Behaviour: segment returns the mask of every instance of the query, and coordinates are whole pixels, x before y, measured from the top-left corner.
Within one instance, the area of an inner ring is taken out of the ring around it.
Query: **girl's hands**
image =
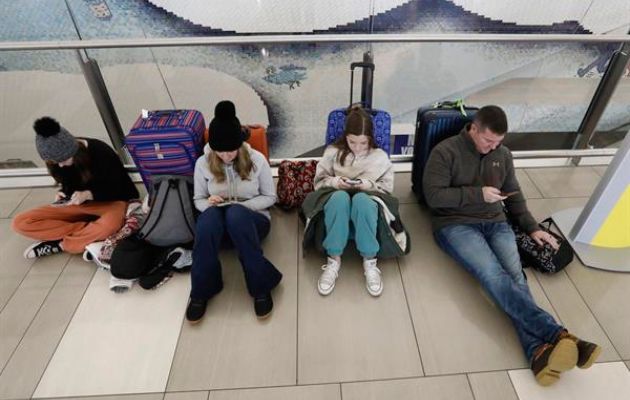
[[[216,205],[224,202],[224,200],[221,196],[215,195],[210,195],[212,196],[208,197],[208,201],[210,205]]]
[[[336,177],[335,180],[335,188],[345,190],[351,189],[355,187],[355,186],[349,184],[345,181],[349,178],[343,177]]]
[[[55,195],[54,202],[58,202],[66,198],[66,194],[61,191],[58,191]]]
[[[83,191],[75,191],[72,195],[68,203],[70,205],[78,205],[82,204],[87,201],[92,200],[93,200],[93,195],[91,191],[87,190]]]

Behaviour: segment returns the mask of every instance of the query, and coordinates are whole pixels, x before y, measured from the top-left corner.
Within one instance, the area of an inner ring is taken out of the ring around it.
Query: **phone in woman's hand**
[[[362,182],[362,180],[360,179],[346,179],[345,181],[348,185],[357,186],[355,185],[360,185]]]
[[[64,197],[57,200],[52,203],[51,204],[51,205],[56,206],[61,206],[66,204],[70,201],[68,198]]]

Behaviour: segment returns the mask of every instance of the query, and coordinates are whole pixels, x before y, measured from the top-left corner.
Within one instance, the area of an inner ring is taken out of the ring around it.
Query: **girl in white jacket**
[[[318,281],[318,291],[323,295],[328,295],[333,291],[341,264],[341,256],[349,239],[354,238],[358,251],[363,257],[363,265],[367,291],[373,296],[379,296],[384,289],[380,271],[377,266],[376,255],[380,248],[377,237],[378,206],[367,192],[378,192],[390,194],[393,190],[394,176],[392,164],[387,154],[376,146],[373,136],[373,126],[371,116],[359,106],[352,106],[348,112],[343,136],[335,143],[327,148],[317,167],[315,179],[315,189],[330,187],[338,189],[329,199],[324,206],[326,236],[323,245],[328,255],[327,262],[322,268],[323,272]]]

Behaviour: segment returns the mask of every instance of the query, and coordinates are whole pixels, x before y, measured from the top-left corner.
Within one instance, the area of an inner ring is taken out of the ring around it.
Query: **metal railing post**
[[[112,102],[100,69],[96,60],[92,59],[82,50],[77,50],[77,54],[85,80],[104,124],[112,144],[124,163],[130,163],[128,155],[124,149],[124,133]]]

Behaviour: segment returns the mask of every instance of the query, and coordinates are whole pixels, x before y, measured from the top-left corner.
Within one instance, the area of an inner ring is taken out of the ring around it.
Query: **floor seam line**
[[[403,291],[403,295],[405,299],[405,303],[407,307],[408,314],[412,328],[413,332],[420,363],[422,375],[425,376],[425,369],[421,354],[420,347],[417,334],[413,317],[411,311],[404,280],[402,270],[400,263],[399,257],[396,257],[396,263],[398,268],[400,279],[401,284]]]

